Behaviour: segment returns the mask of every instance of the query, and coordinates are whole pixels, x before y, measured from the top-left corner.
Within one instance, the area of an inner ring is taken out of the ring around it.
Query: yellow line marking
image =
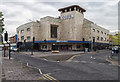
[[[39,78],[41,79],[48,79],[42,76],[42,77]]]
[[[54,80],[50,78],[45,75],[43,76],[49,79],[50,80]]]
[[[56,80],[56,79],[47,74],[46,76],[50,77],[51,79]]]
[[[60,82],[51,76],[47,74],[45,75],[44,76],[44,77],[50,79],[48,80],[52,80],[56,82]]]

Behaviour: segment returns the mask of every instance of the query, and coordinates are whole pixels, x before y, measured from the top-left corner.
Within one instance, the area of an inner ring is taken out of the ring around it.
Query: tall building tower
[[[84,17],[84,14],[83,14],[86,10],[81,7],[77,5],[72,5],[74,6],[71,6],[59,9],[60,10],[57,10],[61,12],[60,16],[61,20],[61,25],[62,23],[61,28],[61,32],[60,37],[61,35],[61,40],[72,40],[81,41],[82,39],[82,29]]]

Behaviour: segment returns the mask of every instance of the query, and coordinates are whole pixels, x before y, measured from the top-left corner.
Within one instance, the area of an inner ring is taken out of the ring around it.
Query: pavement
[[[51,51],[47,52],[37,51],[39,52],[33,52],[33,55],[31,55],[31,52],[26,52],[20,51],[22,52],[16,52],[16,53],[30,55],[32,57],[41,57],[48,56],[61,55],[72,55],[85,53],[82,51],[61,51],[57,53],[52,53]]]
[[[3,74],[4,75],[3,80],[40,80],[40,77],[41,75],[38,70],[33,69],[27,66],[22,64],[23,63],[18,62],[13,59],[9,60],[8,58],[3,58],[3,64],[2,68]]]
[[[2,60],[2,66],[1,65],[0,67],[2,67],[2,71],[0,74],[2,74],[1,78],[2,76],[2,81],[5,82],[3,81],[14,80],[40,80],[41,75],[42,76],[39,72],[39,70],[32,68],[27,65],[22,63],[15,60],[13,59],[15,58],[11,58],[9,61],[8,57],[3,57]],[[0,56],[2,56],[2,52],[0,50]]]

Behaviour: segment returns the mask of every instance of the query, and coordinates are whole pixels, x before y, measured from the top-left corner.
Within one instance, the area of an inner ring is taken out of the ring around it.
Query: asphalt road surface
[[[67,62],[59,62],[46,60],[44,59],[31,57],[27,55],[15,54],[11,56],[18,61],[23,62],[21,63],[27,64],[33,67],[39,68],[43,74],[48,74],[58,80],[118,80],[118,66],[113,65],[107,62],[106,59],[107,56],[110,55],[110,51],[101,51],[98,53],[91,53],[87,54],[79,55],[73,58],[71,61]]]

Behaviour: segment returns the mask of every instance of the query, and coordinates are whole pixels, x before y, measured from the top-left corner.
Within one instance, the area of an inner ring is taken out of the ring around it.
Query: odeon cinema
[[[95,46],[100,45],[102,44],[105,48],[108,45],[109,41],[108,42],[109,36],[109,30],[103,28],[84,18],[84,13],[87,11],[81,7],[77,5],[74,5],[70,6],[58,9],[59,13],[60,11],[60,16],[57,18],[52,17],[48,16],[40,19],[40,21],[28,23],[20,26],[20,27],[17,28],[18,42],[20,42],[24,43],[25,40],[27,44],[28,43],[32,42],[32,38],[35,37],[35,39],[34,48],[40,50],[83,50],[84,48],[88,48],[90,49]],[[104,33],[102,34],[101,35],[101,30]]]

